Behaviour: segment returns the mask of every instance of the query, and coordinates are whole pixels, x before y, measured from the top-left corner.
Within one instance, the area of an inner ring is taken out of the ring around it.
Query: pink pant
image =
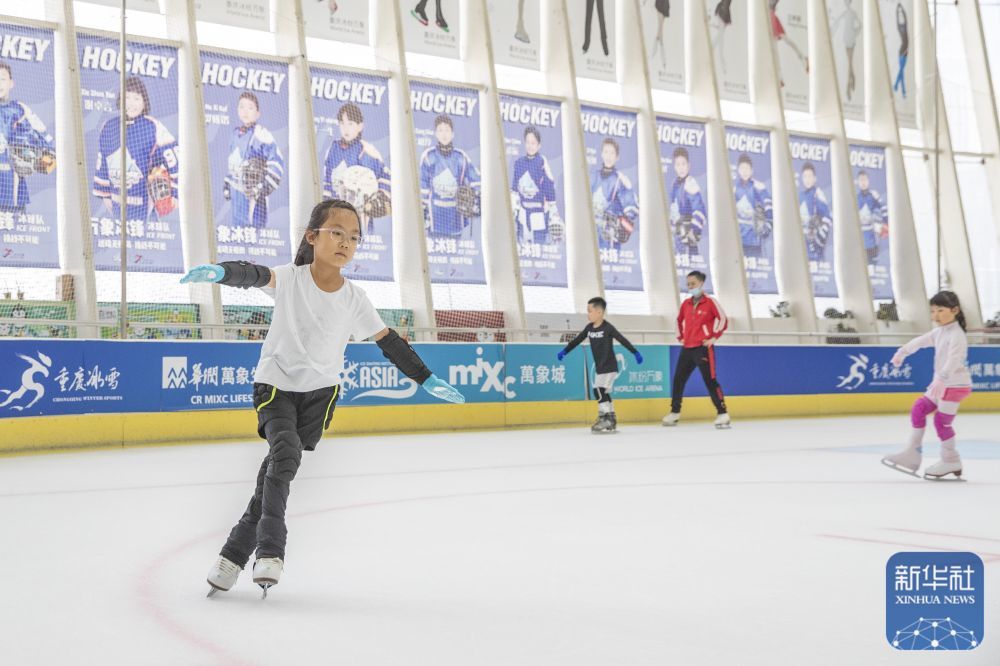
[[[926,396],[921,396],[914,404],[911,411],[911,422],[914,428],[925,428],[928,415],[935,412],[934,423],[940,441],[946,441],[954,438],[955,434],[952,425],[958,410],[959,403],[971,394],[971,389],[967,387],[952,387],[946,389],[942,399],[937,404]]]

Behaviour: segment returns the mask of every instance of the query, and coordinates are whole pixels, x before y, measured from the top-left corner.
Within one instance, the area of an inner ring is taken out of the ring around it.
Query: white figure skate
[[[883,457],[881,461],[883,465],[905,474],[920,478],[917,473],[922,461],[922,454],[920,450],[912,448],[908,448],[903,451],[889,456]]]
[[[668,427],[672,427],[677,425],[680,419],[680,413],[671,412],[666,415],[662,420],[662,425]]]
[[[961,478],[962,470],[962,464],[960,460],[948,462],[948,461],[941,460],[926,469],[923,476],[924,479],[939,481],[965,481]],[[955,478],[946,478],[953,474]]]
[[[718,429],[729,429],[731,426],[731,419],[728,413],[723,413],[718,415],[714,422],[714,426]]]
[[[263,591],[262,599],[266,599],[268,588],[275,585],[279,582],[283,567],[283,561],[279,558],[260,558],[255,561],[253,572],[253,581],[261,587]]]
[[[212,587],[206,596],[211,597],[218,591],[229,591],[237,581],[241,568],[236,564],[224,557],[220,556],[209,572],[207,578],[207,583]]]

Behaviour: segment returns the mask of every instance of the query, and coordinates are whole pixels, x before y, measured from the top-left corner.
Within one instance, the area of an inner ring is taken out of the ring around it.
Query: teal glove
[[[222,266],[210,264],[197,265],[191,269],[180,279],[180,283],[204,282],[215,283],[220,281],[225,276],[225,270]]]
[[[423,389],[435,397],[448,402],[455,403],[464,403],[466,398],[454,387],[432,374],[422,385]]]

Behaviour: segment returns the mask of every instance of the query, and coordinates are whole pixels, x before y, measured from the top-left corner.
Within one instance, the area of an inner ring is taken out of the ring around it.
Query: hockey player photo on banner
[[[508,164],[509,188],[520,261],[522,284],[529,286],[567,287],[567,276],[564,210],[562,120],[562,102],[509,95],[500,95],[500,106]]]
[[[289,238],[289,201],[286,157],[288,153],[288,65],[282,62],[207,51],[201,51],[202,79],[212,198],[219,261],[240,260],[273,265],[291,261]]]
[[[893,93],[895,108],[900,126],[916,129],[916,105],[915,62],[910,57],[913,52],[916,20],[913,0],[879,0],[878,7],[881,15],[886,53]]]
[[[411,80],[411,103],[419,161],[418,169],[431,281],[435,283],[486,284],[483,263],[481,205],[479,89],[435,84]]]
[[[845,117],[854,120],[865,121],[865,58],[863,32],[863,0],[827,0],[829,24],[841,101]]]
[[[390,145],[388,79],[378,76],[345,72],[313,66],[310,71],[314,120],[317,134],[316,139],[324,199],[343,199],[354,205],[361,219],[363,241],[347,270],[352,279],[393,280],[391,185],[389,162]]]
[[[880,300],[889,300],[893,298],[891,270],[889,215],[887,196],[887,180],[885,148],[881,146],[851,144],[849,148],[850,162],[855,185],[858,213],[867,260],[873,298]]]
[[[575,0],[566,3],[576,75],[580,77],[611,81],[616,81],[615,56],[615,0]]]
[[[399,0],[399,8],[403,29],[406,51],[458,59],[460,55],[460,13],[463,3],[459,0]]]
[[[95,267],[99,270],[120,270],[121,186],[126,185],[127,270],[132,271],[183,273],[182,241],[177,195],[178,177],[178,51],[175,47],[129,41],[125,60],[126,174],[121,174],[120,81],[118,39],[81,34],[77,36],[81,89]]]
[[[643,26],[650,83],[655,88],[685,93],[685,69],[684,0],[643,0],[641,8],[641,21]]]
[[[715,65],[719,96],[723,99],[745,102],[749,102],[748,38],[748,3],[740,1],[726,0],[704,0],[708,19],[709,35]]]
[[[369,0],[303,0],[302,6],[305,34],[309,37],[366,45],[370,45],[369,16]]]
[[[487,0],[494,58],[496,63],[511,66],[538,70],[540,66],[539,55],[539,45],[542,38],[540,0]]]
[[[809,74],[807,8],[806,3],[795,0],[768,0],[768,19],[778,58],[780,80],[785,109],[809,112]]]
[[[730,126],[726,128],[726,135],[738,224],[743,248],[748,290],[751,294],[778,294],[775,272],[774,254],[770,132]]]
[[[640,291],[644,288],[640,262],[640,208],[638,186],[638,163],[637,116],[635,112],[609,109],[583,105],[581,111],[587,165],[589,173],[592,203],[605,289]]]
[[[813,294],[817,297],[836,297],[838,293],[835,274],[834,245],[834,219],[832,207],[832,188],[831,145],[828,139],[794,136],[789,137],[792,160],[798,194],[800,218],[805,239],[808,261],[813,284]]]
[[[56,203],[56,170],[57,158],[54,135],[55,106],[54,95],[53,31],[0,22],[0,36],[7,47],[0,61],[0,267],[59,268],[58,235],[58,211]]]
[[[695,269],[706,274],[704,289],[708,293],[713,292],[709,256],[709,221],[707,181],[707,153],[705,124],[685,121],[657,116],[657,134],[661,158],[661,166],[668,200],[669,226],[673,243],[678,284],[682,290],[687,290],[686,275]]]

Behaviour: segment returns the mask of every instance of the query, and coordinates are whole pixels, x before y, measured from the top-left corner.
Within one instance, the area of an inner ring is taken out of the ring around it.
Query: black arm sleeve
[[[385,358],[389,360],[409,378],[415,381],[419,384],[423,384],[432,374],[411,346],[398,335],[396,331],[390,328],[387,335],[375,342],[382,351]]]
[[[586,338],[591,326],[589,323],[574,339],[567,344],[563,351],[567,354],[583,342]]]
[[[630,353],[635,354],[637,351],[630,341],[625,338],[615,327],[610,324],[607,324],[611,330],[612,336],[630,352]]]
[[[219,264],[225,271],[224,275],[219,284],[248,289],[252,287],[264,287],[270,282],[271,274],[270,268],[243,261],[227,261]]]

